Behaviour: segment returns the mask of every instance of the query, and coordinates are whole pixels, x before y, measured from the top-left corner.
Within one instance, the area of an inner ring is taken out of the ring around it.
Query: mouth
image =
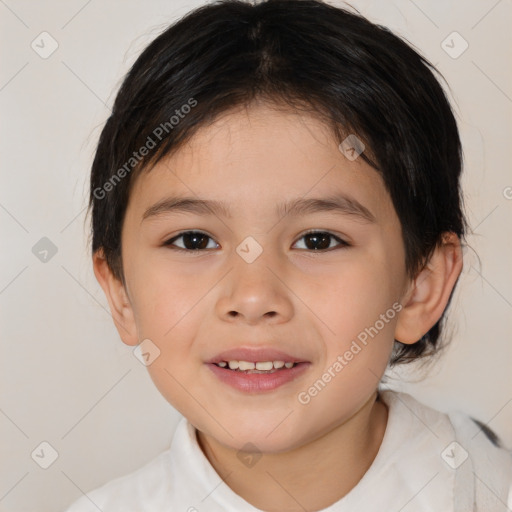
[[[301,363],[280,360],[268,361],[259,361],[255,362],[239,360],[230,360],[228,361],[220,361],[215,363],[218,367],[241,373],[252,374],[271,374],[284,369],[290,369]]]
[[[240,391],[248,393],[258,393],[271,391],[295,380],[300,376],[311,366],[311,362],[295,356],[271,349],[251,349],[237,349],[221,353],[205,363],[220,381]]]

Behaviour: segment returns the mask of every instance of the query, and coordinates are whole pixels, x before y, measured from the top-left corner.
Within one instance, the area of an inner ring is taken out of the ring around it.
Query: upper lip
[[[291,355],[282,351],[271,348],[249,348],[241,347],[223,351],[205,362],[208,363],[218,363],[222,361],[229,361],[231,360],[253,362],[276,361],[292,362],[297,363],[306,361],[305,359]]]

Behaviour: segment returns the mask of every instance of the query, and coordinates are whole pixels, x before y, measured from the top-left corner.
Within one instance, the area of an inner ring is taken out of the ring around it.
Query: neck
[[[214,439],[198,431],[197,438],[202,450],[216,471],[233,491],[255,507],[268,512],[276,512],[284,510],[296,512],[320,510],[338,501],[355,487],[371,465],[381,445],[387,422],[387,407],[378,399],[377,391],[352,417],[320,437],[298,448],[277,454],[265,453],[255,466],[249,468],[240,463],[235,450],[219,443]]]

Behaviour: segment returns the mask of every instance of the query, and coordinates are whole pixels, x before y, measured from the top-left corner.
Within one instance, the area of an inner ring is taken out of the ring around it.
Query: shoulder
[[[437,435],[431,436],[432,442],[428,445],[438,453],[447,476],[454,475],[454,494],[461,503],[476,506],[476,511],[495,512],[507,511],[507,505],[512,506],[512,479],[512,452],[504,447],[497,435],[485,424],[473,419],[466,414],[457,411],[444,413],[423,404],[408,394],[387,390],[382,393],[382,399],[388,406],[391,414],[403,424],[402,432],[408,429],[412,434],[415,429],[409,428],[418,422],[428,426],[431,432]],[[460,510],[465,508],[461,505]]]
[[[193,443],[193,428],[185,418],[181,418],[176,427],[170,448],[161,453],[137,470],[113,480],[96,489],[85,494],[71,505],[65,512],[117,512],[124,512],[132,510],[139,512],[161,512],[167,504],[176,502],[176,493],[180,493],[183,480],[181,473],[185,472],[185,467],[190,458],[190,450]]]
[[[467,459],[471,462],[474,479],[475,499],[481,510],[508,510],[507,505],[512,506],[512,451],[506,448],[501,440],[487,425],[460,412],[452,412],[448,414],[455,432],[457,447]]]
[[[160,509],[157,504],[164,494],[168,493],[168,488],[171,476],[167,474],[170,466],[169,460],[170,456],[169,450],[166,450],[142,467],[132,473],[119,477],[84,495],[69,507],[65,512],[96,512],[100,510],[104,512],[124,512],[128,510],[135,510],[152,512]]]

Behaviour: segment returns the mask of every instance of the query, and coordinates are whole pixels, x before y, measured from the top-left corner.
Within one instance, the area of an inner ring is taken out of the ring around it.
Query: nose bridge
[[[236,247],[235,254],[233,254],[233,263],[234,267],[233,272],[233,291],[240,293],[247,294],[256,293],[261,296],[261,301],[265,297],[271,295],[271,289],[277,285],[272,282],[275,277],[268,267],[272,268],[276,266],[276,257],[272,253],[272,249],[269,245],[267,239],[265,244],[258,242],[253,236],[248,236]],[[259,237],[261,242],[263,237]]]
[[[240,317],[252,323],[265,318],[273,318],[278,317],[287,318],[291,315],[292,306],[286,288],[279,278],[279,269],[278,258],[273,253],[271,248],[265,247],[252,237],[247,237],[236,248],[232,256],[232,272],[230,272],[230,284],[219,300],[218,306],[220,315],[226,318]]]

